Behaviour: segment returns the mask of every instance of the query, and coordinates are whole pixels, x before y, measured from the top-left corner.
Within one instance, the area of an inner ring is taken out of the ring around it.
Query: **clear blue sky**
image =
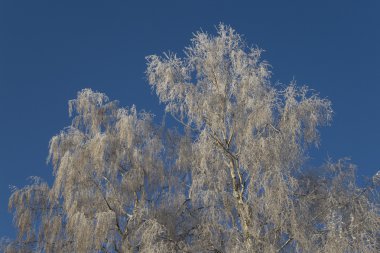
[[[214,32],[214,26],[221,22],[233,26],[250,43],[267,50],[263,56],[273,67],[273,81],[289,82],[294,78],[300,84],[307,84],[332,101],[335,114],[332,126],[322,130],[322,147],[312,155],[317,162],[328,155],[333,158],[349,156],[359,167],[359,174],[370,175],[380,169],[380,0],[350,1],[346,0],[322,1],[236,1],[207,0],[137,1],[78,1],[0,0],[0,213],[0,235],[14,235],[11,223],[11,215],[7,213],[7,204],[10,193],[9,185],[24,186],[28,176],[35,175],[52,180],[52,168],[45,164],[49,139],[70,123],[67,110],[67,101],[75,97],[77,91],[87,87],[106,93],[110,98],[119,100],[123,106],[135,104],[161,117],[163,109],[148,85],[144,75],[146,65],[145,56],[170,51],[181,53],[184,46],[188,45],[193,32],[201,29]]]

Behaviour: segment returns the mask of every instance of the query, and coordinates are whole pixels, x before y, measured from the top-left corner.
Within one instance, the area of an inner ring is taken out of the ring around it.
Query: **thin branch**
[[[290,238],[276,251],[279,252],[286,247],[289,243],[293,241],[294,238],[290,237],[292,238]]]

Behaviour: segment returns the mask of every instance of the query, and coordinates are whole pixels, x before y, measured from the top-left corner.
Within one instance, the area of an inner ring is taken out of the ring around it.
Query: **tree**
[[[73,118],[72,125],[50,140],[49,160],[52,164],[55,178],[52,187],[38,178],[33,178],[32,184],[13,191],[9,204],[19,236],[13,241],[3,240],[4,252],[378,252],[380,248],[380,227],[378,187],[380,183],[380,172],[370,179],[367,187],[359,187],[356,182],[355,167],[345,159],[327,163],[318,168],[306,169],[308,147],[318,144],[318,127],[330,123],[332,115],[331,102],[321,98],[306,87],[297,87],[294,82],[284,87],[271,85],[269,65],[260,59],[262,50],[248,47],[239,35],[230,27],[220,25],[215,36],[202,32],[196,33],[183,59],[171,53],[162,57],[154,55],[147,57],[147,77],[159,98],[166,106],[166,110],[178,123],[178,130],[156,124],[151,114],[137,111],[135,107],[119,109],[117,101],[109,101],[105,95],[86,89],[79,92],[77,98],[69,102],[69,111]]]

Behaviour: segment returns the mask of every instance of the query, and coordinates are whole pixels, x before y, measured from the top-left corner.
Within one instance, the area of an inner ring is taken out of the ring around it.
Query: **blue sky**
[[[273,82],[287,83],[294,79],[300,84],[306,84],[332,101],[335,114],[332,126],[322,129],[321,148],[310,152],[314,162],[320,162],[328,156],[333,158],[350,157],[359,167],[358,174],[373,175],[380,167],[380,28],[380,0],[350,1],[346,0],[324,1],[223,1],[199,0],[143,1],[40,1],[0,0],[0,220],[0,235],[14,235],[11,215],[6,211],[10,191],[8,185],[24,186],[27,182],[26,177],[34,175],[52,180],[52,169],[46,162],[49,139],[70,123],[67,110],[67,101],[75,97],[77,91],[88,87],[105,93],[112,99],[118,99],[123,107],[136,104],[138,108],[150,111],[160,117],[163,109],[149,87],[144,75],[146,65],[145,56],[170,51],[181,53],[184,47],[188,45],[193,32],[200,30],[215,32],[215,26],[221,22],[232,26],[245,37],[249,44],[256,45],[266,50],[263,56],[273,67]]]

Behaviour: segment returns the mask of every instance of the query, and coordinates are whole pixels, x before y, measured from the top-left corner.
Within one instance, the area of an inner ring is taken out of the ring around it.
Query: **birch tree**
[[[2,239],[4,252],[378,252],[380,248],[380,220],[378,188],[380,184],[380,172],[370,179],[365,187],[359,187],[356,181],[355,166],[346,159],[327,162],[318,168],[308,168],[307,159],[309,147],[319,144],[318,128],[330,124],[332,116],[331,103],[307,87],[298,87],[294,82],[287,85],[272,85],[269,64],[261,59],[262,49],[249,46],[231,27],[220,25],[215,36],[201,31],[197,32],[181,58],[172,52],[162,56],[152,55],[147,57],[147,79],[167,111],[176,120],[178,130],[156,124],[151,114],[137,111],[135,107],[119,108],[116,101],[109,101],[106,95],[86,89],[79,92],[77,98],[69,102],[69,110],[73,118],[71,125],[50,140],[49,159],[55,178],[52,187],[38,178],[32,178],[32,184],[20,189],[14,189],[9,204],[19,236],[13,241]]]

